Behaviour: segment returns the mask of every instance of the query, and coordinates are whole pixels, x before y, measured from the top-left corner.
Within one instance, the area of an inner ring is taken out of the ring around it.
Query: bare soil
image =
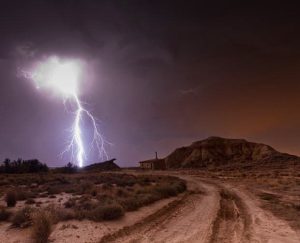
[[[298,183],[298,175],[288,176],[282,176],[287,179],[283,184],[273,180],[271,175],[259,176],[253,172],[253,176],[239,174],[198,172],[170,172],[167,173],[187,181],[188,191],[175,197],[158,201],[153,204],[141,208],[134,212],[127,212],[123,218],[114,221],[94,222],[87,220],[70,220],[56,224],[50,238],[50,242],[72,242],[76,243],[87,242],[158,242],[209,242],[228,242],[287,243],[300,243],[300,228],[297,223],[300,219],[283,213],[278,211],[278,205],[290,205],[286,208],[295,209],[292,214],[297,215],[298,211],[297,204],[299,198]],[[0,227],[0,242],[30,242],[30,228],[24,229],[11,229],[8,223],[1,222]],[[162,175],[167,172],[156,172],[155,175]],[[289,215],[291,211],[284,211]]]

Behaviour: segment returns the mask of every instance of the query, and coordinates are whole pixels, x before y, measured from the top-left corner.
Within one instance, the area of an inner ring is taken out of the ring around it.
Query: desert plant
[[[136,198],[126,198],[121,200],[120,199],[120,203],[125,210],[128,211],[134,211],[138,209],[141,205],[139,202],[140,201]]]
[[[21,201],[25,200],[34,196],[33,193],[27,191],[21,190],[20,189],[16,191],[16,199],[17,201]]]
[[[76,204],[76,200],[73,198],[69,198],[71,199],[67,199],[69,200],[65,202],[64,205],[66,208],[71,208],[75,206]]]
[[[25,203],[26,204],[34,204],[35,202],[35,200],[31,198],[30,198],[26,200]]]
[[[163,184],[158,186],[155,189],[156,192],[160,194],[162,198],[168,198],[166,197],[176,196],[177,194],[177,192],[176,187],[172,187],[171,185]]]
[[[11,213],[6,210],[6,208],[2,207],[0,207],[0,221],[5,221],[6,220],[10,217]]]
[[[124,214],[124,210],[122,206],[116,203],[108,205],[100,205],[93,210],[92,210],[90,215],[91,219],[95,221],[110,220],[117,219],[123,216]]]
[[[47,243],[48,241],[48,239],[52,231],[52,226],[54,221],[52,215],[50,211],[42,210],[40,210],[34,215],[33,220],[32,236],[34,240],[35,243]]]
[[[92,182],[88,181],[84,181],[80,183],[80,189],[79,194],[84,194],[92,191],[94,186]]]
[[[9,191],[6,193],[5,200],[6,202],[8,207],[13,207],[15,206],[17,202],[16,193],[13,191]]]
[[[76,214],[75,214],[74,210],[66,209],[58,208],[57,210],[56,208],[57,221],[64,221],[74,219],[76,218]]]
[[[26,227],[30,225],[32,221],[32,216],[31,218],[32,213],[32,209],[29,207],[24,207],[24,208],[16,212],[12,219],[12,225],[15,227]]]

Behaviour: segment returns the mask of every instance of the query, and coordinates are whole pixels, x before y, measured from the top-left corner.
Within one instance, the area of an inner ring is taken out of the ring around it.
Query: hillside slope
[[[210,137],[204,140],[195,142],[189,146],[176,149],[175,151],[165,158],[166,166],[168,168],[184,168],[207,167],[227,167],[238,164],[244,166],[244,167],[256,165],[273,165],[279,166],[284,165],[287,163],[295,163],[295,161],[299,161],[299,157],[292,155],[281,153],[269,146],[264,144],[249,142],[243,139],[231,139],[216,137]]]

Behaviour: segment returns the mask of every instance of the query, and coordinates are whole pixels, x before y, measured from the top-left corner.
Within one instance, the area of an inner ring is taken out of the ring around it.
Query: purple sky
[[[191,1],[81,1],[77,0],[35,1],[10,1],[1,1],[0,12],[0,161],[7,157],[14,159],[20,157],[24,159],[37,158],[51,166],[63,165],[71,159],[67,154],[62,160],[58,155],[64,148],[68,135],[68,129],[72,123],[72,114],[66,113],[61,100],[41,91],[36,90],[30,82],[17,75],[17,68],[46,56],[52,55],[81,58],[87,62],[90,68],[85,80],[81,98],[101,121],[100,126],[103,134],[114,146],[108,146],[110,157],[116,157],[118,165],[125,166],[136,165],[137,161],[154,157],[155,150],[163,157],[176,148],[213,135],[247,139],[268,144],[281,151],[300,155],[300,115],[298,111],[300,100],[300,63],[299,8],[295,5],[252,3],[248,5],[241,1],[237,4],[219,0],[204,4],[195,4]],[[88,162],[99,162],[97,158],[91,156]]]

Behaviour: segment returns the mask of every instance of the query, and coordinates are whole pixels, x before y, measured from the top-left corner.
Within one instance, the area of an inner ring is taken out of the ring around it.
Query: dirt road
[[[212,181],[204,180],[200,177],[176,175],[188,181],[188,188],[191,192],[181,196],[182,197],[173,202],[141,221],[131,226],[124,228],[102,238],[101,242],[161,242],[211,242],[239,242],[280,243],[286,242],[291,243],[300,243],[299,233],[291,229],[287,222],[281,220],[272,215],[271,213],[260,208],[257,199],[239,188],[229,185]]]

